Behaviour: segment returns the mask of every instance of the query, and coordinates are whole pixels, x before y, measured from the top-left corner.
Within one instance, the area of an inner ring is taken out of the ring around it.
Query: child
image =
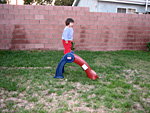
[[[65,51],[64,49],[64,54],[66,54],[70,52],[71,52],[71,41],[73,41],[73,27],[72,29],[74,22],[74,20],[70,18],[68,18],[65,22],[66,24],[66,28],[65,26],[62,36],[63,44]]]

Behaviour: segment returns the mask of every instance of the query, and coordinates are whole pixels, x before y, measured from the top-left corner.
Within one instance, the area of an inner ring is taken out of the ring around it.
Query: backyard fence
[[[78,50],[103,51],[126,50],[146,50],[146,43],[150,41],[150,15],[138,14],[127,14],[109,13],[93,12],[89,12],[89,8],[83,7],[59,6],[44,6],[22,5],[12,5],[0,4],[0,50],[32,50],[36,49],[49,50],[63,50],[62,39],[61,40],[63,30],[65,26],[65,20],[68,18],[73,18],[75,22],[74,27],[74,35],[75,49]]]

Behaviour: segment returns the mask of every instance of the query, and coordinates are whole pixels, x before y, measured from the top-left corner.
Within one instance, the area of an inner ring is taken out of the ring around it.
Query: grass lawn
[[[70,113],[113,113],[111,112],[120,113],[150,113],[150,52],[138,51],[124,51],[102,52],[79,51],[75,51],[75,53],[86,61],[90,66],[98,75],[98,79],[94,81],[88,78],[85,72],[80,66],[74,63],[66,63],[65,68],[64,79],[56,79],[52,77],[54,77],[57,66],[63,55],[63,51],[0,51],[0,113],[8,113],[12,112],[19,113]]]

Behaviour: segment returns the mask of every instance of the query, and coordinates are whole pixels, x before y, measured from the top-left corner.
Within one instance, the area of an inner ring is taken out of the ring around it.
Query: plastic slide
[[[56,76],[55,74],[54,78],[62,78],[60,79],[64,78],[63,75],[64,71],[64,67],[66,63],[72,63],[73,62],[77,64],[83,68],[83,69],[86,73],[88,77],[89,78],[93,80],[96,80],[97,79],[97,75],[95,71],[93,71],[87,63],[88,62],[85,62],[82,58],[75,54],[74,54],[73,50],[71,53],[67,53],[67,54],[63,56],[57,67],[56,72]]]

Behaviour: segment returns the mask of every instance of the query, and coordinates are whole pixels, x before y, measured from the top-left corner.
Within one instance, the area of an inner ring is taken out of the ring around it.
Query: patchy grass
[[[95,112],[99,113],[108,112],[130,112],[137,113],[150,112],[150,53],[142,51],[125,51],[103,52],[77,51],[76,50],[76,54],[83,58],[98,75],[98,79],[94,81],[88,78],[86,74],[81,67],[74,63],[66,64],[65,66],[64,79],[53,79],[57,66],[63,55],[62,51],[20,51],[0,51],[0,113],[8,113],[12,112],[19,113],[33,113],[37,112],[40,113],[56,113],[69,112],[82,113]]]

